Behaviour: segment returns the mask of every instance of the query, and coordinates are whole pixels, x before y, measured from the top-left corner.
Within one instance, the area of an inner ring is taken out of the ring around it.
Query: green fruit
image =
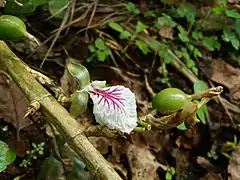
[[[24,23],[21,19],[15,16],[9,15],[4,15],[0,16],[0,38],[2,39],[16,41],[20,40],[24,35],[25,37],[27,33],[25,24]]]
[[[181,110],[185,104],[185,103],[189,102],[189,99],[187,94],[186,94],[182,91],[176,88],[166,88],[158,93],[153,99],[152,102],[152,106],[158,113],[163,114],[168,114]]]

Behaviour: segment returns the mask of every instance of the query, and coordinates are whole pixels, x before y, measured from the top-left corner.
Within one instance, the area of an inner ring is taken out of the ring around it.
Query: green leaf
[[[167,45],[163,45],[161,48],[161,49],[158,54],[159,54],[160,57],[163,58],[163,62],[166,64],[168,64],[172,62],[175,58],[172,53],[169,52],[168,47]]]
[[[240,38],[240,19],[236,19],[235,22],[235,28],[238,35]]]
[[[211,12],[215,14],[223,14],[225,12],[226,8],[219,6],[215,6],[217,7],[213,7]]]
[[[184,33],[186,33],[185,29],[182,27],[184,26],[178,25],[177,28],[179,31],[179,32]]]
[[[169,78],[165,77],[157,77],[156,79],[156,83],[159,84],[167,84],[169,82]]]
[[[51,0],[31,0],[31,1],[33,4],[39,6],[37,5],[42,5],[46,4]]]
[[[234,32],[229,28],[225,28],[223,31],[224,36],[224,40],[228,42],[231,42],[232,46],[237,50],[238,50],[240,45],[239,42],[239,41],[236,36],[235,32]]]
[[[131,39],[129,38],[133,35],[128,31],[124,30],[124,31],[120,33],[120,39]]]
[[[113,29],[121,33],[124,31],[120,24],[114,22],[110,22],[108,25]]]
[[[214,51],[215,49],[219,49],[220,47],[220,45],[218,41],[217,42],[218,38],[215,36],[211,36],[209,37],[205,37],[202,42],[204,47],[205,47],[210,51]]]
[[[136,44],[145,56],[147,53],[148,55],[149,49],[145,42],[144,42],[140,40],[136,40]]]
[[[172,180],[172,178],[173,178],[171,173],[169,172],[167,172],[165,176],[165,179],[168,180]]]
[[[105,51],[96,51],[97,56],[99,61],[104,62],[107,57],[107,55]]]
[[[16,158],[16,153],[10,150],[7,144],[4,142],[0,140],[0,172],[1,172],[6,169],[6,166],[12,163]]]
[[[194,31],[192,33],[192,38],[197,39],[195,40],[199,40],[203,38],[203,36],[202,32]]]
[[[161,45],[158,41],[151,39],[150,42],[150,48],[155,49],[153,50],[158,50],[159,49]]]
[[[240,44],[238,39],[233,39],[231,42],[232,46],[237,50],[239,50],[239,48]]]
[[[206,123],[207,112],[208,114],[206,105],[204,105],[202,106],[199,108],[198,107],[197,114],[197,115],[200,120],[203,124],[207,124]]]
[[[104,41],[100,39],[96,39],[94,43],[96,47],[100,50],[104,50],[108,48],[106,47]]]
[[[145,13],[144,16],[145,17],[153,17],[153,18],[157,17],[155,13],[153,11],[149,11]]]
[[[196,47],[193,51],[193,54],[195,58],[202,57],[202,55],[201,51],[197,48]]]
[[[136,32],[139,33],[147,29],[148,27],[148,26],[139,21],[138,20],[136,27]]]
[[[208,87],[207,83],[201,80],[197,81],[196,81],[193,86],[194,92],[195,93],[202,92],[206,91],[209,87]],[[203,124],[206,124],[206,120],[208,112],[206,105],[204,105],[197,110],[197,115]],[[195,101],[198,102],[200,101]]]
[[[186,5],[182,3],[181,4],[177,9],[177,12],[180,17],[184,17],[189,21],[194,21],[195,19],[195,12],[192,10]]]
[[[184,122],[182,123],[181,124],[177,126],[177,130],[178,129],[183,131],[188,129],[187,128]]]
[[[186,60],[186,64],[189,69],[190,69],[196,66],[196,65],[195,61],[190,58],[189,58],[187,59]]]
[[[229,42],[233,40],[234,39],[236,39],[235,33],[229,28],[225,28],[223,29],[224,39],[228,42]]]
[[[178,36],[182,42],[186,42],[185,43],[190,41],[188,36],[184,33],[178,33]]]
[[[137,15],[141,13],[140,12],[136,7],[135,4],[134,4],[130,2],[126,3],[125,4],[125,5],[128,11],[132,12],[132,13]]]
[[[199,80],[195,82],[193,86],[193,89],[195,93],[199,92],[203,92],[207,90],[208,90],[209,87],[208,87],[207,83],[201,80]]]
[[[23,0],[19,2],[24,6],[22,6],[18,5],[14,0],[8,0],[4,8],[4,13],[6,14],[17,15],[30,14],[34,12],[36,10],[37,6],[37,5],[32,2],[32,0]]]
[[[88,48],[91,53],[95,52],[96,50],[94,46],[95,45],[89,45]]]
[[[178,24],[175,22],[174,22],[172,18],[168,15],[164,13],[162,13],[162,17],[159,17],[157,20],[157,22],[155,22],[155,27],[159,29],[166,26],[169,27],[174,27]]]
[[[230,17],[238,19],[240,18],[240,14],[235,10],[226,10],[225,13],[228,17]]]
[[[197,67],[192,67],[191,69],[193,73],[197,76],[199,75],[199,71]]]
[[[50,0],[48,3],[48,7],[49,11],[51,14],[52,15],[56,18],[63,19],[67,10],[67,7],[66,7],[69,1],[70,0]],[[69,13],[68,11],[67,13]]]

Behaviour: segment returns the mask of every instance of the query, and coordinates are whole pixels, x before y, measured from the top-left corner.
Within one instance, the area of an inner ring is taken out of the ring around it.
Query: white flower
[[[89,86],[85,89],[89,94],[94,103],[93,112],[96,120],[99,124],[108,126],[108,127],[113,129],[117,129],[123,132],[130,133],[137,125],[137,120],[136,101],[135,96],[130,89],[120,85],[102,88],[105,83],[104,81],[93,81],[91,86]]]

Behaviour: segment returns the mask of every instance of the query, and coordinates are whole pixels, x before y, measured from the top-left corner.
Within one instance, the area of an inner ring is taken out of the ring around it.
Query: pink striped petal
[[[92,88],[87,90],[94,104],[93,111],[96,120],[99,124],[108,126],[108,127],[113,129],[117,129],[123,132],[130,133],[137,125],[137,119],[136,102],[135,95],[129,90],[131,89],[126,88],[123,86],[110,86],[112,87],[102,88]]]

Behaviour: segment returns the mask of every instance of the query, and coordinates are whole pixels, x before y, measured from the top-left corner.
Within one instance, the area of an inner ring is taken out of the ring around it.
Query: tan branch
[[[16,83],[21,89],[30,102],[37,101],[40,103],[41,107],[40,109],[47,118],[57,129],[64,137],[69,145],[74,151],[81,156],[88,168],[92,176],[92,179],[115,180],[121,180],[120,176],[116,172],[104,158],[93,146],[88,140],[84,133],[84,127],[69,115],[68,111],[61,106],[48,91],[41,86],[28,71],[26,66],[8,47],[3,41],[0,41],[0,68],[8,74]]]

